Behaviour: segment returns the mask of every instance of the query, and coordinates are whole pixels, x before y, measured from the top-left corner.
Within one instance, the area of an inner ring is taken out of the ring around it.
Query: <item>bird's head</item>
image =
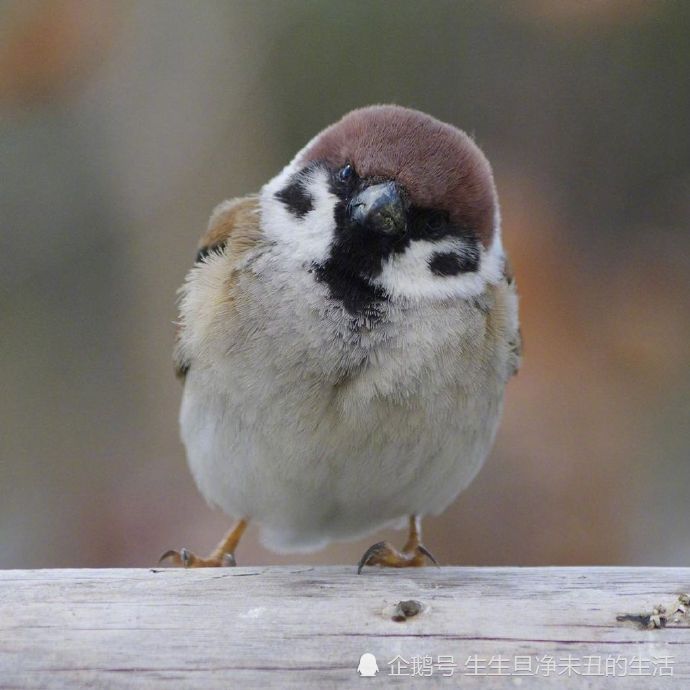
[[[462,131],[420,112],[396,106],[374,106],[353,111],[310,141],[281,173],[262,188],[261,197],[262,228],[268,239],[285,247],[295,269],[311,271],[315,280],[327,284],[332,298],[341,301],[348,313],[360,313],[383,301],[403,302],[473,297],[501,278],[503,261],[498,203],[491,167],[479,147]]]

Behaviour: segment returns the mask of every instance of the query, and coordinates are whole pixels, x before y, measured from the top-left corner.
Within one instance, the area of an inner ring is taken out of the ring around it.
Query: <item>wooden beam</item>
[[[620,688],[690,688],[690,602],[681,595],[690,591],[690,568],[476,568],[454,567],[395,570],[368,569],[358,577],[354,567],[250,567],[195,570],[163,569],[0,571],[0,688],[219,688],[318,688],[390,685],[396,671],[421,687],[562,688],[619,688],[613,678],[625,676]],[[379,670],[376,677],[359,680],[357,670],[364,653],[373,654]]]

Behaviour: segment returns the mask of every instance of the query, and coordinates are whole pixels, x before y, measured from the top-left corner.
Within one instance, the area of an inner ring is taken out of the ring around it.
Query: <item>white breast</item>
[[[281,275],[267,252],[239,280],[233,305],[232,333],[221,330],[188,372],[181,412],[181,430],[192,472],[204,497],[233,517],[248,517],[261,525],[264,542],[276,551],[311,550],[332,540],[358,537],[411,514],[434,514],[443,510],[474,477],[488,453],[499,417],[506,376],[507,335],[487,326],[486,313],[467,302],[454,301],[391,311],[385,324],[353,331],[350,317],[328,303],[324,289],[309,276]]]

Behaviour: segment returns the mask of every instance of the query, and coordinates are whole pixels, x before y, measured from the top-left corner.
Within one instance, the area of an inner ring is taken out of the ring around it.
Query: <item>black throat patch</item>
[[[384,262],[394,254],[402,254],[414,240],[439,241],[450,238],[460,239],[462,247],[457,250],[440,250],[429,259],[429,271],[440,278],[478,270],[480,256],[478,240],[473,229],[459,226],[451,222],[448,213],[442,210],[420,208],[412,205],[407,210],[405,231],[394,235],[376,231],[368,227],[351,222],[347,210],[349,201],[356,192],[379,180],[360,180],[355,174],[343,180],[336,171],[317,161],[291,177],[289,184],[275,195],[296,218],[302,218],[313,209],[314,200],[304,185],[308,174],[320,167],[328,176],[330,190],[339,200],[334,209],[335,233],[328,258],[324,262],[313,264],[311,268],[316,280],[327,284],[332,298],[341,302],[346,311],[354,316],[378,314],[388,296],[383,288],[371,282],[381,274]]]

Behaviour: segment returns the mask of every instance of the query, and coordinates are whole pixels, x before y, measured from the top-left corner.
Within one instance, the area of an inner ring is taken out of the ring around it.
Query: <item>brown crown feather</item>
[[[485,247],[490,246],[498,218],[497,196],[490,164],[480,149],[465,132],[419,111],[392,105],[378,105],[352,111],[322,132],[304,153],[299,162],[304,164],[321,159],[336,167],[351,163],[360,177],[384,177],[396,180],[404,187],[415,205],[447,212],[452,222],[472,230]]]

